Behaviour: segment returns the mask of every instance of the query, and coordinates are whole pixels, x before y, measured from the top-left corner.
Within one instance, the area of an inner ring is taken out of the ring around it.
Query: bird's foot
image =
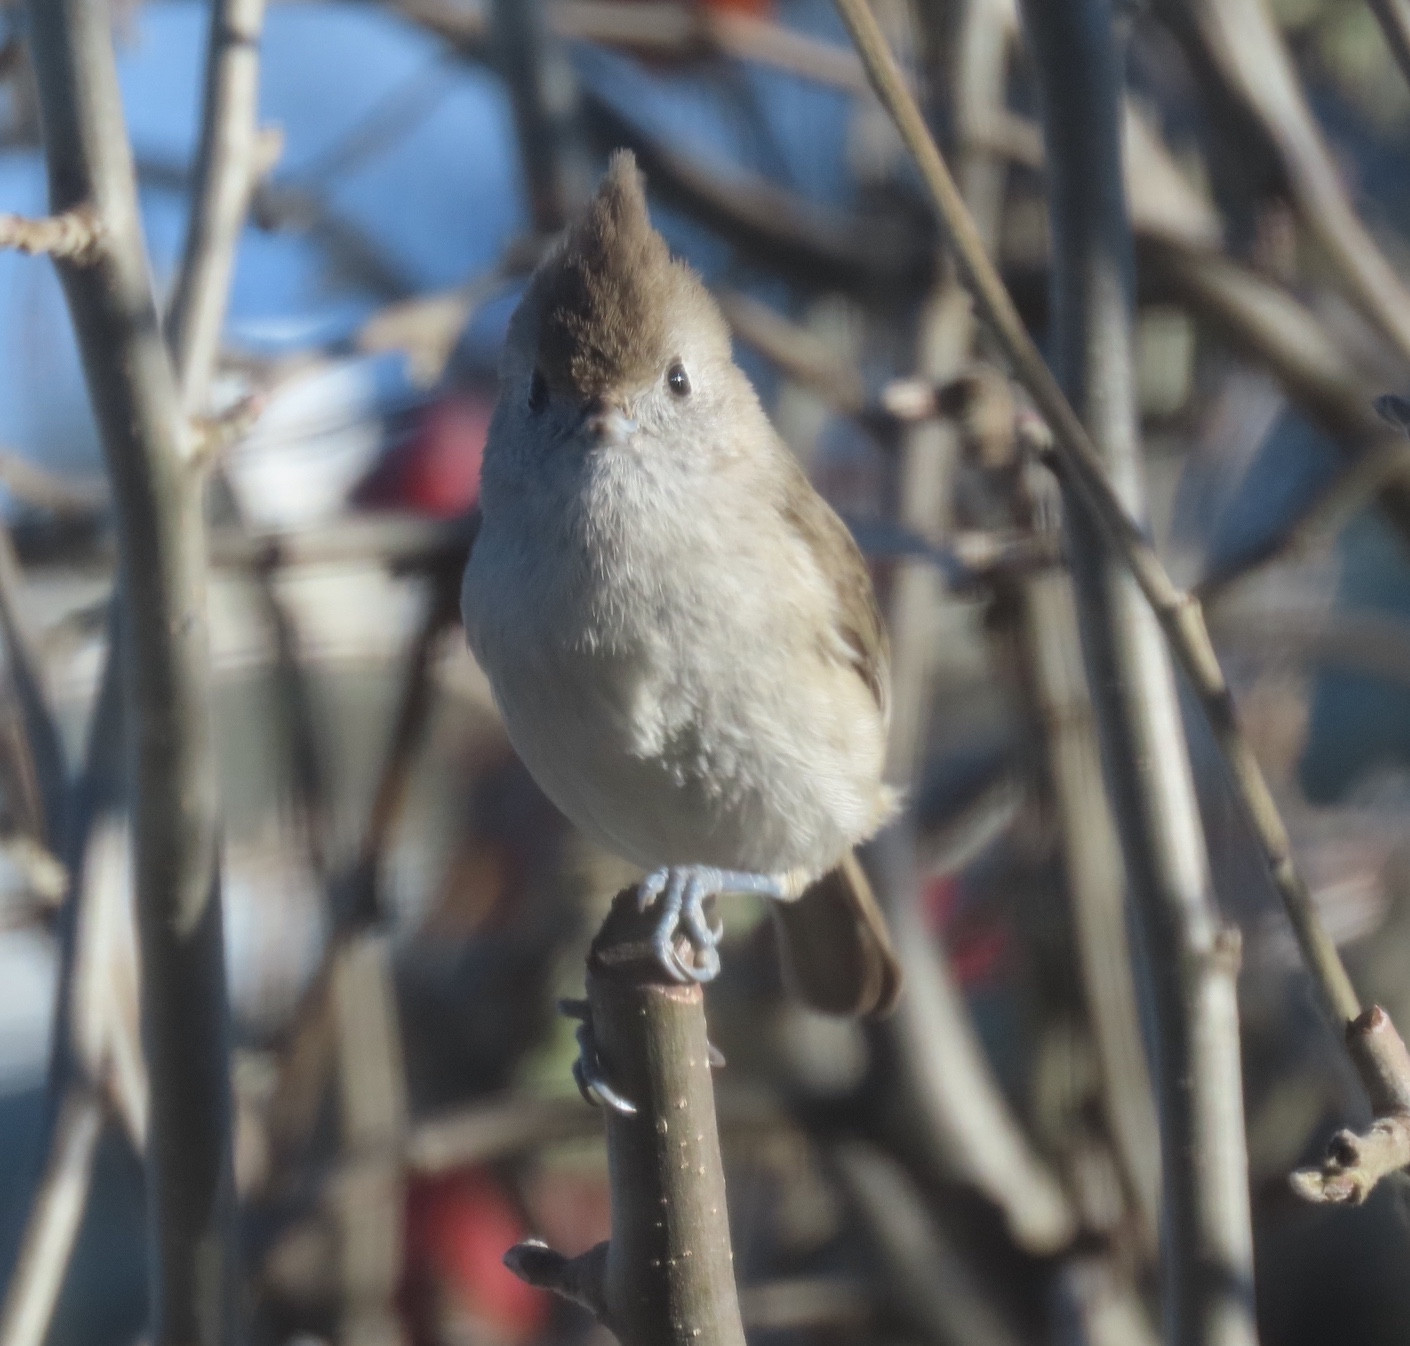
[[[561,1014],[579,1021],[575,1036],[580,1051],[572,1066],[573,1078],[584,1100],[595,1106],[604,1107],[623,1116],[630,1116],[636,1113],[636,1106],[605,1079],[592,1028],[590,1010],[587,1000],[560,1000],[558,1007]]]
[[[724,928],[708,918],[704,905],[721,893],[752,893],[778,898],[786,897],[781,881],[774,876],[719,869],[711,866],[687,865],[660,868],[645,876],[638,890],[639,909],[644,912],[656,904],[661,912],[651,941],[659,964],[674,981],[708,983],[720,970],[718,946]],[[695,957],[687,962],[676,948],[677,935],[683,933]]]

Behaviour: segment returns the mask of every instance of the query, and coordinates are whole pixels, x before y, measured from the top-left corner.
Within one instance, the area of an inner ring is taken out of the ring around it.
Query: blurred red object
[[[465,1317],[475,1320],[499,1342],[518,1343],[530,1341],[547,1326],[551,1311],[550,1296],[521,1282],[502,1264],[505,1251],[528,1236],[523,1220],[499,1179],[482,1168],[411,1182],[407,1198],[406,1287],[407,1306],[417,1341],[444,1340],[434,1319]]]
[[[403,509],[437,518],[451,519],[462,515],[477,502],[482,458],[493,408],[489,397],[458,391],[439,398],[420,411],[413,431],[387,454],[356,491],[356,502],[366,507]]]
[[[1009,941],[1007,928],[991,918],[982,918],[965,910],[962,881],[948,874],[932,880],[922,894],[922,907],[931,930],[941,938],[948,952],[952,971],[963,986],[973,989],[1001,974],[1008,953]]]

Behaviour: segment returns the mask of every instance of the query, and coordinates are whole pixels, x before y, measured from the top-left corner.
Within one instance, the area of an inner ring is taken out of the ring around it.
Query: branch
[[[85,1087],[70,1088],[59,1115],[47,1164],[36,1193],[0,1321],[1,1346],[43,1346],[87,1204],[96,1149],[107,1115],[100,1097]]]
[[[581,165],[575,152],[574,129],[578,103],[577,81],[556,34],[549,30],[544,0],[492,0],[493,33],[498,69],[511,94],[521,163],[528,189],[530,214],[535,234],[552,235],[565,226],[583,186]]]
[[[735,1286],[701,986],[665,982],[651,951],[652,918],[638,910],[636,889],[621,891],[589,954],[587,987],[591,1028],[603,1074],[637,1106],[631,1116],[605,1109],[612,1208],[612,1240],[581,1257],[569,1260],[537,1244],[522,1244],[510,1251],[505,1263],[521,1277],[582,1302],[628,1346],[744,1346],[744,1337]]]
[[[168,336],[181,394],[181,405],[189,417],[203,412],[218,357],[237,247],[260,168],[261,152],[258,119],[259,40],[265,0],[219,0],[212,5],[201,138],[196,170],[196,189],[183,257],[168,312]]]
[[[1042,769],[1058,825],[1073,939],[1081,973],[1083,1003],[1100,1069],[1100,1089],[1107,1131],[1137,1232],[1149,1257],[1157,1248],[1160,1175],[1151,1079],[1146,1059],[1126,903],[1126,876],[1102,765],[1092,700],[1083,663],[1077,605],[1071,573],[1060,564],[1020,574],[997,587],[993,624],[1007,615],[1019,653],[1016,674],[1035,740],[1042,742]],[[957,409],[964,421],[978,421],[979,432],[961,435],[967,454],[994,496],[994,506],[1033,537],[1060,545],[1062,519],[1056,483],[1019,432],[1011,383],[994,373],[972,379],[971,405]],[[997,450],[994,441],[1002,436],[1007,451]]]
[[[1076,1230],[1076,1215],[1050,1169],[1030,1144],[987,1063],[962,994],[943,955],[925,929],[915,898],[915,856],[903,829],[893,828],[870,846],[869,855],[879,891],[891,898],[886,907],[907,986],[893,1016],[876,1026],[896,1061],[897,1101],[886,1110],[897,1126],[896,1143],[932,1177],[945,1172],[980,1191],[1002,1214],[1013,1242],[1030,1253],[1047,1256],[1068,1246]]]
[[[955,1346],[1016,1346],[1023,1338],[988,1287],[939,1226],[921,1196],[896,1163],[867,1143],[852,1142],[835,1146],[828,1156],[850,1203],[876,1249],[899,1316],[924,1340],[951,1343]]]
[[[0,449],[0,483],[19,504],[67,518],[87,519],[100,513],[106,504],[106,492],[99,483],[74,480],[49,470],[12,451]]]
[[[1334,1024],[1343,1024],[1360,1013],[1360,1005],[1335,946],[1325,930],[1291,854],[1288,837],[1256,758],[1239,730],[1232,698],[1197,602],[1177,588],[1139,525],[1130,516],[1108,480],[1102,458],[1023,325],[1022,319],[987,254],[950,174],[864,0],[837,0],[879,93],[919,167],[981,315],[1052,430],[1057,458],[1098,526],[1107,546],[1123,559],[1150,604],[1205,711],[1275,885],[1287,909],[1325,1011]]]
[[[1405,78],[1410,81],[1410,0],[1367,0],[1383,31],[1387,43]]]
[[[1323,136],[1300,83],[1289,52],[1269,12],[1266,0],[1163,0],[1157,9],[1177,34],[1203,58],[1198,64],[1220,83],[1222,92],[1250,114],[1279,159],[1301,224],[1324,251],[1348,299],[1393,342],[1403,359],[1410,359],[1410,293],[1354,211],[1332,153]]]
[[[1088,674],[1129,889],[1141,932],[1153,1006],[1163,1185],[1162,1287],[1169,1340],[1182,1346],[1257,1341],[1252,1299],[1253,1241],[1249,1203],[1236,984],[1238,939],[1220,925],[1169,650],[1119,557],[1104,546],[1086,500],[1078,495],[1068,512],[1067,526]],[[1120,506],[1136,519],[1145,518],[1144,475],[1133,391],[1134,256],[1123,185],[1119,103],[1120,69],[1110,0],[1023,0],[1023,13],[1037,69],[1047,150],[1055,356],[1062,382],[1084,415]]]
[[[1376,1117],[1368,1131],[1362,1135],[1341,1129],[1331,1140],[1328,1154],[1321,1168],[1295,1171],[1289,1179],[1295,1192],[1304,1199],[1316,1203],[1362,1204],[1381,1179],[1410,1165],[1410,1053],[1385,1011],[1376,1005],[1347,1027],[1347,1047],[1363,1078],[1373,1085],[1368,1089]]]
[[[92,1099],[99,1084],[89,1073],[78,1003],[87,989],[81,983],[95,974],[91,958],[81,960],[80,935],[88,844],[97,817],[115,806],[122,734],[122,703],[118,688],[117,659],[108,654],[92,713],[82,769],[70,790],[64,853],[67,885],[55,926],[58,959],[42,1147],[45,1161],[28,1212],[22,1248],[47,1249],[43,1256],[20,1256],[6,1291],[0,1340],[6,1346],[37,1346],[44,1340],[59,1288],[47,1284],[56,1276],[60,1282],[73,1246],[73,1236],[57,1237],[57,1232],[69,1218],[51,1196],[56,1174],[73,1172],[75,1109],[83,1098]],[[115,608],[110,608],[109,644],[116,642]]]
[[[32,763],[42,814],[39,839],[55,851],[63,842],[68,798],[68,774],[64,750],[35,639],[24,614],[21,595],[23,577],[9,529],[0,524],[0,631],[3,635],[10,677],[20,706],[24,724],[24,742]]]
[[[0,248],[15,249],[31,255],[46,254],[58,261],[65,261],[77,266],[87,266],[97,261],[104,228],[98,214],[88,204],[80,204],[68,210],[46,218],[33,219],[11,214],[0,214]]]
[[[110,14],[101,0],[35,0],[29,7],[29,27],[54,212],[90,202],[101,223],[98,257],[86,268],[59,263],[112,482],[119,538],[135,869],[142,973],[142,1015],[152,1083],[147,1178],[153,1238],[152,1337],[159,1344],[224,1342],[232,1331],[234,1229],[228,1031],[217,853],[217,794],[211,730],[201,483],[186,469],[187,430],[153,298],[112,46]]]
[[[1309,1203],[1362,1205],[1383,1178],[1410,1165],[1410,1114],[1396,1113],[1376,1120],[1364,1135],[1342,1129],[1331,1139],[1327,1157],[1319,1169],[1300,1169],[1290,1175],[1290,1183],[1295,1193]]]

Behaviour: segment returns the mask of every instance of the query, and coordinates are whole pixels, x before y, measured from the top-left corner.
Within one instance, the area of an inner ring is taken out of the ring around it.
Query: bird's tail
[[[848,1016],[884,1016],[893,1009],[901,989],[902,973],[883,914],[856,855],[850,853],[837,867],[814,882],[796,901],[772,903],[783,960],[786,985],[808,1005],[823,1013]]]

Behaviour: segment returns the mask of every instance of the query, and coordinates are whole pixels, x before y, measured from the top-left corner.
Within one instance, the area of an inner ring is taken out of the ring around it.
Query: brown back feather
[[[810,548],[822,573],[833,577],[837,601],[836,628],[822,639],[825,657],[844,657],[869,688],[885,723],[889,723],[889,642],[865,561],[850,531],[823,498],[814,489],[796,460],[786,453],[788,466],[781,509],[786,521]]]

